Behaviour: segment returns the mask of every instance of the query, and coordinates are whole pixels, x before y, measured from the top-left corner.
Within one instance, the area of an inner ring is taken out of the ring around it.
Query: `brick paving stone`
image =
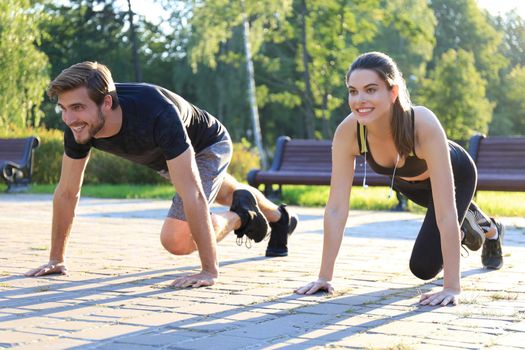
[[[199,349],[203,348],[238,349],[295,349],[335,347],[353,348],[460,349],[487,348],[525,350],[525,218],[503,218],[507,231],[504,247],[505,263],[503,270],[491,271],[481,269],[480,250],[462,258],[462,303],[456,307],[422,307],[417,305],[419,294],[439,290],[442,285],[442,274],[425,283],[411,275],[408,264],[414,239],[422,222],[422,214],[366,211],[351,211],[336,266],[333,284],[336,290],[334,295],[298,296],[292,290],[315,279],[320,268],[323,208],[290,208],[299,214],[301,220],[289,243],[289,257],[264,258],[267,241],[248,249],[237,246],[232,234],[219,244],[221,279],[214,287],[195,289],[174,289],[169,284],[178,276],[199,271],[199,261],[196,253],[186,256],[173,256],[162,249],[158,236],[170,202],[159,200],[122,200],[81,198],[68,249],[69,276],[21,277],[22,273],[45,262],[48,256],[52,204],[50,195],[0,195],[0,246],[0,347],[15,347],[23,349]],[[214,207],[213,211],[226,210]]]

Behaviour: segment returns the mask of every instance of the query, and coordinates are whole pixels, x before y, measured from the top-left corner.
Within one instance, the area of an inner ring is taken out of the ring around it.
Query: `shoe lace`
[[[236,244],[239,246],[245,245],[247,249],[251,249],[252,245],[252,240],[247,237],[244,240],[244,236],[241,236],[236,238]]]

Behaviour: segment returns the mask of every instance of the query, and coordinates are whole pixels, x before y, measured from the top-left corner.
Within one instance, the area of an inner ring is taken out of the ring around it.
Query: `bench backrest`
[[[32,146],[32,142],[28,138],[22,139],[0,139],[0,163],[3,163],[5,161],[9,161],[14,162],[18,164],[23,164],[27,163],[27,156]]]
[[[332,165],[331,151],[332,141],[310,140],[305,140],[296,139],[288,141],[285,145],[279,169],[283,171],[303,171],[306,169],[317,172],[331,172],[331,163]]]
[[[512,174],[522,174],[525,178],[525,137],[493,136],[488,137],[480,137],[476,154],[473,155],[479,172],[487,173]]]
[[[282,156],[274,160],[271,170],[288,171],[299,171],[303,172],[307,169],[308,172],[316,172],[331,173],[332,165],[332,141],[328,140],[292,139],[288,137],[280,137],[277,142],[278,149],[275,153]],[[389,185],[389,181],[387,176],[376,174],[367,163],[367,182],[371,185]],[[354,184],[362,182],[365,173],[364,160],[364,156],[357,156],[354,175]]]

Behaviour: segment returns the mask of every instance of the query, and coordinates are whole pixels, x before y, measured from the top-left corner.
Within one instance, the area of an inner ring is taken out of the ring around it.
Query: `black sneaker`
[[[505,229],[502,223],[491,218],[491,221],[496,225],[498,232],[498,238],[494,240],[486,239],[483,246],[482,255],[482,263],[485,268],[490,269],[498,270],[503,266],[502,245]]]
[[[464,233],[463,238],[461,244],[464,245],[472,251],[476,251],[480,249],[484,242],[485,238],[485,233],[481,226],[480,226],[478,222],[483,219],[476,216],[477,211],[473,211],[469,208],[467,211],[465,218],[461,227],[461,231]]]
[[[233,198],[230,210],[238,214],[241,220],[241,224],[240,228],[234,231],[238,238],[241,239],[244,235],[256,242],[262,241],[267,235],[269,227],[268,226],[268,222],[258,206],[256,198],[250,191],[242,189],[243,190],[237,190],[233,192]]]
[[[288,251],[287,244],[288,236],[292,234],[296,227],[298,222],[298,218],[296,214],[288,212],[285,204],[281,204],[279,207],[282,216],[278,222],[270,223],[271,233],[270,238],[266,252],[266,257],[280,257],[288,255]]]

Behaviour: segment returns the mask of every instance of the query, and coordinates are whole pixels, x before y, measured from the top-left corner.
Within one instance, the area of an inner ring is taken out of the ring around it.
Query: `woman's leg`
[[[441,248],[440,235],[436,219],[434,206],[431,194],[430,184],[425,193],[422,189],[417,197],[420,202],[426,198],[428,201],[427,208],[427,212],[418,236],[415,242],[410,261],[410,268],[414,275],[422,279],[429,279],[435,277],[441,270],[443,266],[443,261]],[[458,216],[459,224],[463,221],[468,208],[472,200],[476,185],[477,174],[474,164],[466,152],[458,145],[451,143],[449,146],[454,179],[456,206]],[[409,198],[414,195],[409,192],[407,196]]]

